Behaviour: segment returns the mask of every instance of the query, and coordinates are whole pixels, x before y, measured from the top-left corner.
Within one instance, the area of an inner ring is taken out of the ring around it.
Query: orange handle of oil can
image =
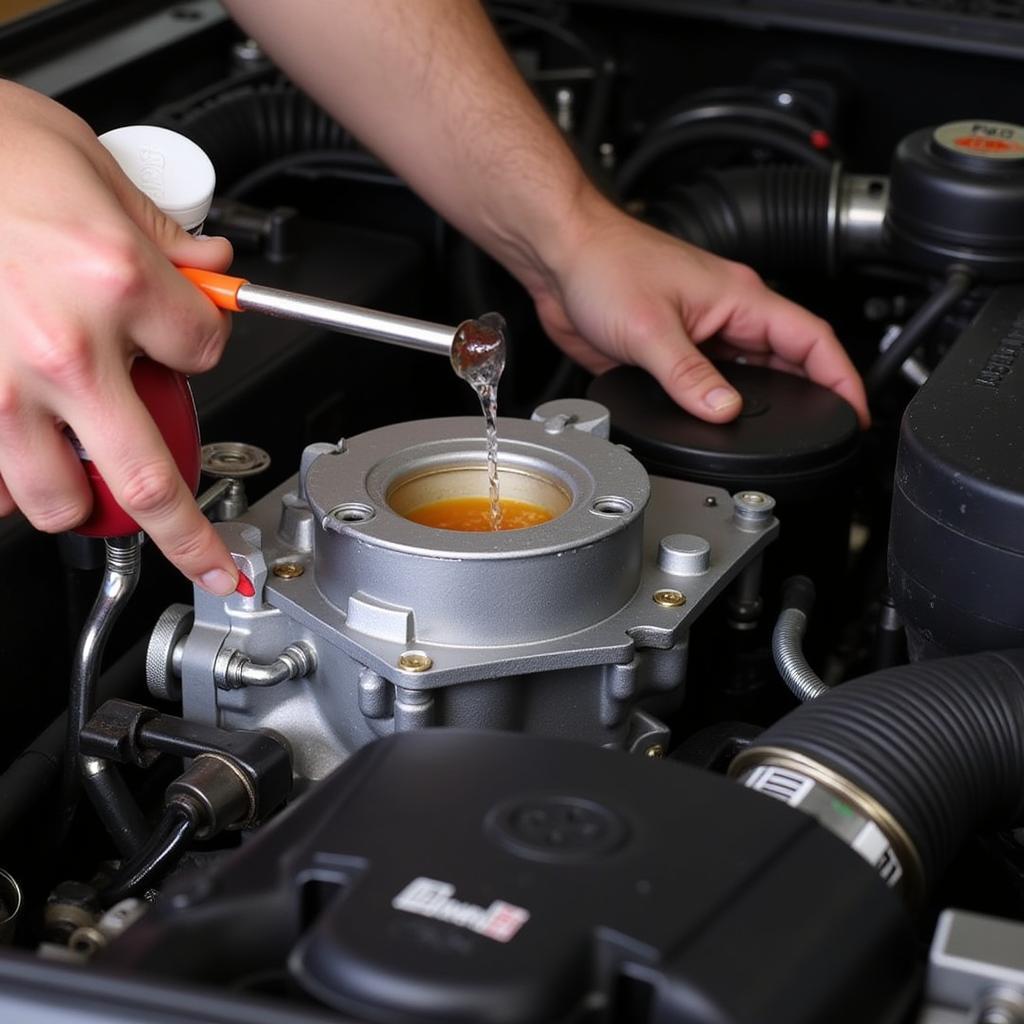
[[[244,279],[190,267],[178,267],[180,273],[207,295],[216,306],[222,309],[234,312],[243,312],[238,302],[238,293],[241,287],[249,282]]]

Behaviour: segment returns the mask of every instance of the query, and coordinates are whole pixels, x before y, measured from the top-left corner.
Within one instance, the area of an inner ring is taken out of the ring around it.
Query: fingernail
[[[228,572],[222,569],[213,569],[200,576],[198,582],[203,589],[216,596],[228,596],[235,591],[238,582]]]
[[[730,406],[740,402],[740,397],[738,393],[731,388],[725,387],[717,387],[704,396],[704,402],[711,410],[716,412],[721,411]]]

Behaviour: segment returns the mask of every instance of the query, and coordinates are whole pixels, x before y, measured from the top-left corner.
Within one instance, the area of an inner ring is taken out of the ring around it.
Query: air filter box
[[[1024,286],[1016,285],[998,288],[907,408],[901,428],[893,504],[889,556],[890,584],[894,601],[907,623],[912,657],[919,658],[984,650],[1024,646],[1024,335]]]
[[[273,990],[324,1003],[356,1020],[386,1024],[600,1022],[667,1024],[852,1024],[892,1022],[914,980],[914,941],[905,911],[868,864],[808,816],[721,777],[670,761],[657,762],[574,742],[507,733],[432,729],[398,735],[366,746],[212,874],[170,892],[105,954],[109,966],[236,985],[244,978],[280,979]]]

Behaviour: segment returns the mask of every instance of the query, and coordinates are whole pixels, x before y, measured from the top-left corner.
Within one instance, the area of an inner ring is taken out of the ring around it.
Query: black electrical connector
[[[144,892],[174,867],[193,838],[208,838],[228,827],[251,827],[285,803],[292,786],[291,755],[283,740],[262,733],[243,731],[231,732],[211,726],[187,722],[128,701],[110,700],[103,704],[80,733],[81,754],[94,769],[88,776],[106,780],[104,787],[91,794],[106,826],[127,861],[100,896],[105,906]],[[163,754],[192,759],[189,768],[168,788],[165,815],[147,839],[140,831],[141,815],[114,764],[131,764],[146,768]]]

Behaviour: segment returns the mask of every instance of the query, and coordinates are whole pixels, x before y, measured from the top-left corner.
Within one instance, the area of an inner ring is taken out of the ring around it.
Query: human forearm
[[[568,146],[519,74],[477,0],[362,0],[349,3],[296,0],[286,6],[257,0],[227,0],[232,12],[302,87],[312,94],[449,220],[529,284],[534,275],[546,273],[576,247],[574,232],[588,222],[588,209],[604,203],[589,184]]]
[[[225,0],[242,23],[297,82],[321,102],[456,226],[504,264],[530,291],[546,331],[565,351],[595,373],[619,362],[637,363],[651,371],[678,403],[703,418],[725,421],[737,415],[742,400],[695,346],[715,336],[817,380],[846,397],[867,421],[866,401],[857,374],[828,325],[773,293],[748,269],[713,257],[637,222],[606,201],[589,182],[567,144],[515,68],[477,0],[294,0],[286,6],[259,0]]]

